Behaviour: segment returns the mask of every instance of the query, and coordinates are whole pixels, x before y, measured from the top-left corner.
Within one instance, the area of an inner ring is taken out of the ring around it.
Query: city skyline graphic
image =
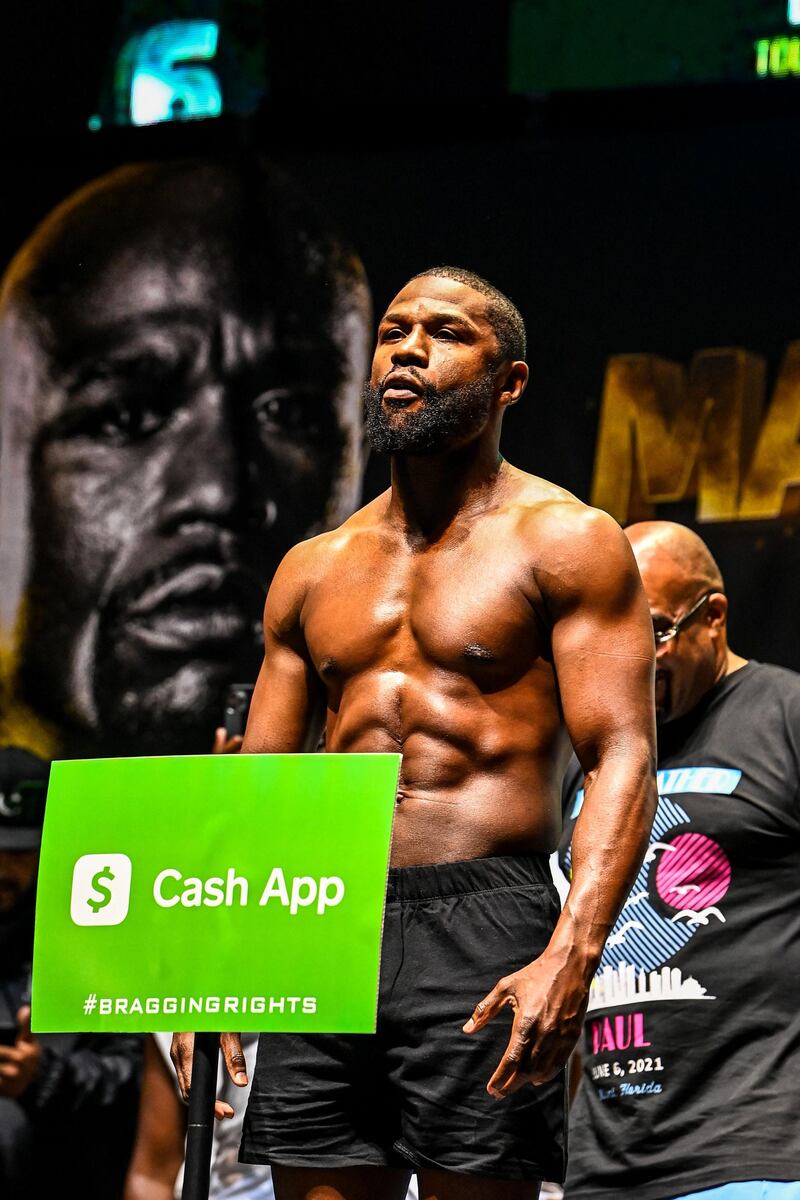
[[[645,971],[623,961],[614,967],[606,966],[599,971],[591,985],[588,1012],[633,1003],[639,1004],[653,1001],[684,1000],[712,1000],[716,998],[707,993],[707,989],[691,976],[684,978],[680,968],[664,966],[659,970]]]

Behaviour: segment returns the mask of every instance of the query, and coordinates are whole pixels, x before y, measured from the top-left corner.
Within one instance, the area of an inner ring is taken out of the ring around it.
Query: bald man
[[[361,483],[361,384],[367,360],[371,303],[361,265],[314,207],[281,172],[254,155],[221,160],[129,165],[93,181],[55,208],[20,250],[4,276],[0,298],[0,631],[8,654],[10,701],[0,725],[0,738],[35,747],[46,756],[204,752],[221,717],[226,686],[232,680],[254,680],[260,662],[261,616],[266,588],[281,557],[296,541],[336,525],[356,508]]]
[[[659,803],[645,862],[607,942],[591,993],[583,1037],[583,1078],[572,1113],[567,1200],[661,1200],[678,1196],[719,1200],[795,1200],[800,1194],[800,1127],[796,1110],[800,1069],[800,1010],[797,999],[800,955],[800,675],[740,657],[727,645],[728,602],[719,568],[700,537],[680,525],[655,520],[627,528],[649,602],[656,645]],[[572,831],[583,802],[583,778],[576,767],[567,780],[562,865],[570,872]]]

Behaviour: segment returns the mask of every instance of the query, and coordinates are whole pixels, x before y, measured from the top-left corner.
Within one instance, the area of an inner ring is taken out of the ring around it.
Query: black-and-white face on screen
[[[171,753],[206,750],[221,716],[223,691],[230,680],[254,678],[261,655],[261,619],[266,588],[281,557],[295,541],[340,522],[357,505],[361,476],[360,386],[366,372],[370,317],[369,296],[362,269],[309,202],[277,171],[251,159],[244,163],[170,163],[123,168],[83,189],[53,212],[22,250],[7,273],[0,316],[0,379],[2,407],[4,578],[3,619],[12,648],[7,722],[17,713],[49,730],[56,750],[68,753]]]

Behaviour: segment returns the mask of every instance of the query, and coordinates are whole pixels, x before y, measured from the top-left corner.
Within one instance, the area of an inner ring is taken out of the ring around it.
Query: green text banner
[[[218,755],[65,761],[53,763],[47,803],[37,897],[32,1006],[33,1032],[215,1030],[373,1032],[375,1025],[382,917],[400,756],[393,754]]]

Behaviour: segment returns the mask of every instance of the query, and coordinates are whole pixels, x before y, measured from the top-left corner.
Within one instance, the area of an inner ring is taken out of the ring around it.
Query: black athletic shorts
[[[566,1158],[564,1073],[546,1085],[525,1087],[500,1101],[490,1096],[485,1088],[506,1047],[511,1027],[511,1010],[503,1010],[480,1032],[468,1037],[461,1029],[476,1005],[502,977],[526,965],[546,948],[560,910],[546,855],[481,859],[390,870],[382,948],[377,1029],[375,1035],[261,1034],[239,1159],[246,1163],[332,1168],[361,1165],[443,1169],[485,1178],[563,1180]]]

